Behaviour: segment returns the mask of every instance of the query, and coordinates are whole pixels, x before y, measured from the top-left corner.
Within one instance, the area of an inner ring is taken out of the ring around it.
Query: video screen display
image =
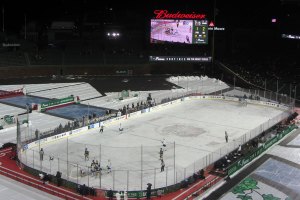
[[[162,43],[166,42],[173,43],[198,44],[208,44],[208,20],[194,20],[160,19],[151,19],[151,24],[150,43]]]

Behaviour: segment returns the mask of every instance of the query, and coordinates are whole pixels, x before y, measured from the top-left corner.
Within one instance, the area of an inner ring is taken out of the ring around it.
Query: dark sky
[[[26,14],[28,21],[36,20],[45,23],[54,20],[80,20],[87,13],[95,17],[89,17],[100,21],[109,16],[114,19],[116,23],[135,22],[136,24],[147,23],[153,15],[153,9],[166,9],[173,11],[204,13],[211,19],[213,18],[213,0],[148,0],[135,2],[131,1],[111,1],[105,2],[101,0],[45,0],[35,1],[29,0],[25,1],[13,0],[2,0],[0,4],[5,10],[5,26],[9,29],[18,29],[24,22],[24,14]],[[292,6],[283,5],[280,0],[254,0],[250,1],[216,0],[217,15],[216,19],[220,25],[232,27],[264,27],[269,25],[271,18],[275,17],[281,22],[285,21],[285,23],[290,22],[296,23],[300,21],[298,17],[300,12],[299,6],[292,5]],[[109,8],[113,9],[111,15],[103,14],[108,12]]]

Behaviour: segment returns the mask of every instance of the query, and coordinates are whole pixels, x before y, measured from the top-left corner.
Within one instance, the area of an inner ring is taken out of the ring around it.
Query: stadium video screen
[[[208,20],[194,20],[160,19],[151,19],[151,27],[150,42],[153,43],[166,43],[164,42],[173,43],[198,44],[208,44]]]

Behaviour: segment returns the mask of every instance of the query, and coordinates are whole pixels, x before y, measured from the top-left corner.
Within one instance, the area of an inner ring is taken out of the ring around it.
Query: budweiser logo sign
[[[193,13],[180,13],[179,11],[175,13],[169,13],[168,10],[154,10],[155,18],[158,19],[205,19],[206,15],[204,14],[200,14],[192,12]]]

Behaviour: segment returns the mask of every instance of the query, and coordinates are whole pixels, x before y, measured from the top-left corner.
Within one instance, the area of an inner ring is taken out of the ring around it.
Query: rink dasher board
[[[287,106],[282,104],[277,104],[277,103],[261,101],[248,99],[245,99],[245,100],[247,103],[256,105],[265,106],[271,107],[283,110],[287,110],[291,108]],[[235,97],[219,96],[210,96],[207,95],[203,96],[194,96],[188,97],[186,98],[193,99],[200,99],[213,100],[217,100],[232,101],[239,102],[239,98]]]
[[[22,148],[22,152],[40,145],[40,146],[46,144],[60,140],[69,137],[73,136],[77,136],[85,133],[90,129],[96,128],[101,126],[104,125],[108,125],[112,124],[116,122],[120,122],[126,120],[130,118],[137,117],[142,114],[163,109],[183,102],[189,100],[218,100],[231,101],[238,102],[239,98],[234,97],[218,96],[207,95],[203,96],[197,96],[183,97],[183,98],[168,102],[149,108],[146,108],[139,111],[124,115],[93,124],[77,129],[63,133],[38,140],[28,144],[25,144]],[[273,107],[274,108],[284,110],[288,110],[289,108],[287,106],[270,102],[259,101],[257,100],[252,100],[246,99],[247,103],[263,106]]]

